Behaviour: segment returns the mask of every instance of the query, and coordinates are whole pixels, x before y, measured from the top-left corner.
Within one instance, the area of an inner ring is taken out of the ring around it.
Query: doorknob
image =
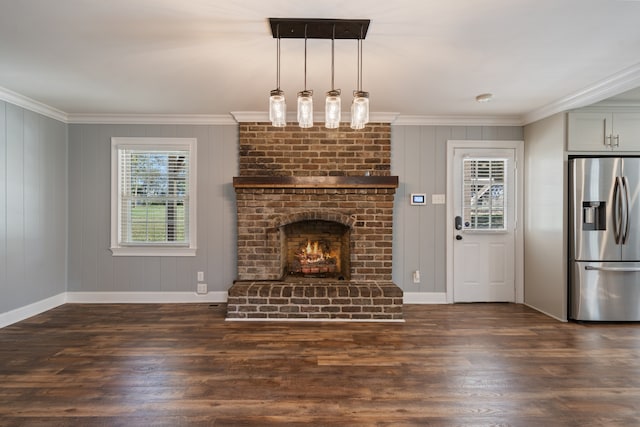
[[[462,240],[463,238],[461,235],[457,235],[455,236],[456,240]]]

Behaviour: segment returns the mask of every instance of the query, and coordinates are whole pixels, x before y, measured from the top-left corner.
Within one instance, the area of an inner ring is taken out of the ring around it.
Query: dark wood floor
[[[264,323],[224,322],[225,307],[205,304],[93,305],[69,304],[0,330],[0,425],[98,425],[103,426],[264,425],[381,426],[423,425],[446,426],[640,426],[640,324],[592,324],[560,323],[521,305],[505,304],[426,305],[405,307],[406,323]]]

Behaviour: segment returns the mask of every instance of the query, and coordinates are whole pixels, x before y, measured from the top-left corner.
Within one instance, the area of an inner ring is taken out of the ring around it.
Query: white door
[[[489,148],[461,147],[453,149],[453,159],[451,180],[452,192],[451,204],[454,217],[452,230],[448,236],[453,248],[453,302],[516,302],[516,229],[517,225],[516,202],[517,177],[516,172],[516,148]]]

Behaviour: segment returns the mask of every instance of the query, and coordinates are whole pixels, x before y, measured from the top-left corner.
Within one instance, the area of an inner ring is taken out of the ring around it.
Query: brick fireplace
[[[319,127],[302,130],[295,126],[274,129],[269,123],[240,123],[240,173],[234,180],[237,204],[238,234],[238,278],[229,291],[227,320],[272,319],[318,319],[402,320],[402,292],[392,281],[392,242],[393,200],[398,178],[390,175],[390,124],[378,123],[356,132],[345,126],[332,131]]]

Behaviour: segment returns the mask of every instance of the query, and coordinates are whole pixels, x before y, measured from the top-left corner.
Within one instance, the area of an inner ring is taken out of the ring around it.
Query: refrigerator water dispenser
[[[588,231],[591,230],[606,230],[606,202],[602,201],[584,201],[582,208],[583,213],[582,230]]]

